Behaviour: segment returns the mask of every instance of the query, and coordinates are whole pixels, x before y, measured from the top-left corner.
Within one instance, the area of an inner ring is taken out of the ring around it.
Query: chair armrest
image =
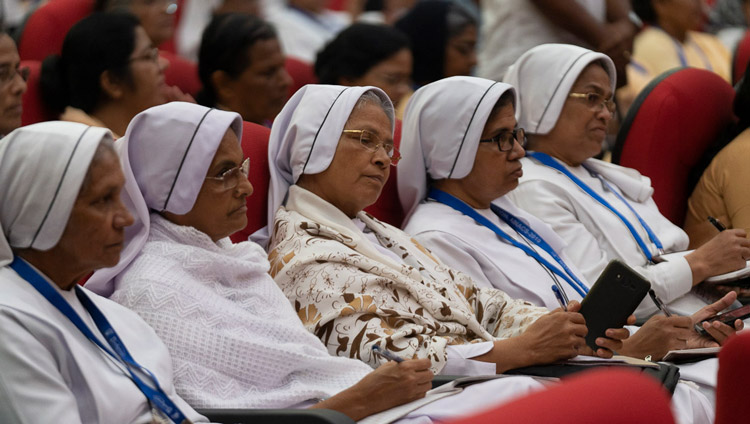
[[[356,422],[344,414],[337,411],[326,409],[196,409],[198,413],[208,418],[210,422],[214,423],[233,424],[261,424],[265,423],[272,424],[295,424],[303,422],[307,424],[353,424]]]

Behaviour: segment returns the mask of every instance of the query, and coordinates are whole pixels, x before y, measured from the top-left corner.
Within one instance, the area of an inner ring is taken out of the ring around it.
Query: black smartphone
[[[734,328],[733,322],[738,319],[743,320],[746,318],[750,317],[750,305],[746,305],[706,319],[695,325],[695,329],[699,334],[711,337],[702,326],[702,322],[712,322],[718,320]]]
[[[586,341],[587,345],[595,351],[601,347],[596,345],[595,340],[599,337],[605,337],[605,331],[610,328],[620,328],[627,324],[627,319],[635,310],[647,294],[652,284],[634,270],[620,261],[615,259],[608,264],[586,296],[582,300],[580,313],[584,316],[588,330]]]

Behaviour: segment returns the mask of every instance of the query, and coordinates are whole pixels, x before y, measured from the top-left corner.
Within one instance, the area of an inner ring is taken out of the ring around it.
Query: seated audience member
[[[286,56],[290,56],[311,64],[315,62],[316,53],[331,39],[350,24],[351,18],[348,13],[326,10],[327,0],[280,0],[281,4],[286,1],[286,5],[266,11],[266,18],[277,28],[283,52]]]
[[[432,378],[429,359],[409,359],[400,364],[388,361],[374,371],[360,360],[331,356],[320,340],[303,328],[299,317],[268,273],[269,265],[264,249],[252,242],[233,243],[226,237],[246,225],[245,198],[253,192],[246,175],[249,158],[244,159],[240,145],[242,122],[239,115],[186,103],[175,102],[146,110],[135,118],[117,147],[126,177],[124,200],[136,214],[136,223],[126,239],[121,261],[116,266],[96,273],[86,285],[140,314],[166,342],[175,363],[175,385],[177,392],[195,407],[254,408],[314,407],[338,410],[356,420],[424,396]],[[450,417],[487,407],[474,398],[480,398],[485,402],[498,401],[543,387],[540,383],[524,376],[477,386],[460,395],[447,398],[413,412],[407,418],[427,416]]]
[[[94,10],[99,12],[112,11],[124,12],[133,14],[139,21],[149,38],[157,48],[173,37],[175,30],[175,15],[178,5],[176,0],[96,0]]]
[[[750,21],[750,1],[746,0],[715,0],[708,15],[708,22],[706,30],[715,35],[730,52],[734,51],[738,44],[748,31],[748,24]]]
[[[623,103],[624,109],[628,108],[639,92],[654,78],[666,71],[678,67],[694,67],[713,71],[731,84],[731,54],[716,36],[699,31],[703,21],[702,0],[633,0],[633,10],[648,26],[635,36],[631,61],[627,69],[628,85],[618,90],[618,99]]]
[[[586,328],[575,301],[566,313],[559,309],[552,312],[512,298],[495,288],[477,287],[466,275],[449,268],[405,233],[361,211],[375,201],[399,156],[393,145],[393,106],[382,91],[373,87],[307,86],[293,96],[274,122],[268,149],[272,180],[269,190],[268,227],[272,232],[269,254],[272,276],[290,300],[308,330],[322,339],[331,354],[356,358],[375,366],[385,362],[370,351],[375,344],[407,357],[430,358],[435,373],[467,375],[499,373],[526,365],[549,363],[569,358],[581,352],[594,353],[582,343]],[[608,356],[621,347],[625,329],[610,329],[611,339],[600,339],[597,355]],[[504,84],[495,89],[503,91],[510,87]]]
[[[94,13],[74,25],[65,37],[61,54],[49,57],[43,62],[41,74],[41,89],[44,100],[51,110],[61,112],[60,120],[78,122],[110,129],[117,138],[124,133],[130,120],[138,113],[150,107],[165,103],[168,99],[168,88],[163,80],[166,61],[162,59],[143,28],[131,14],[109,13]]]
[[[501,94],[492,88],[498,83],[474,77],[453,77],[432,83],[417,90],[411,100],[405,117],[402,144],[404,159],[399,164],[399,187],[405,209],[412,212],[404,230],[452,267],[468,274],[478,286],[499,288],[515,298],[523,298],[537,305],[553,309],[559,303],[550,287],[556,286],[571,299],[580,300],[591,285],[564,252],[565,243],[548,225],[526,212],[515,207],[505,194],[514,189],[522,172],[520,160],[523,156],[524,131],[516,126],[513,90]],[[718,346],[735,332],[731,327],[719,323],[706,327],[714,338],[700,337],[693,328],[694,324],[714,315],[732,304],[737,295],[731,293],[717,303],[704,308],[692,317],[674,317],[654,316],[624,342],[618,353],[639,358],[649,356],[658,361],[670,350]],[[712,399],[715,385],[705,383],[713,380],[716,370],[714,361],[695,369],[681,368],[682,378],[703,383],[703,387]],[[676,408],[681,416],[690,409]],[[743,328],[742,321],[737,320],[737,329]]]
[[[411,89],[411,76],[413,61],[408,38],[398,30],[388,26],[375,24],[355,23],[340,33],[318,53],[315,65],[315,72],[321,84],[328,84],[350,86],[375,86],[383,90],[394,104],[398,105],[401,100]]]
[[[29,69],[20,67],[20,58],[14,41],[8,34],[0,32],[0,137],[4,136],[20,126],[21,126],[22,106],[22,97],[27,87],[26,83],[29,73]]]
[[[727,228],[739,228],[750,234],[750,169],[747,165],[747,161],[750,156],[750,67],[748,67],[739,85],[734,101],[734,113],[739,119],[732,129],[731,134],[735,136],[713,159],[703,173],[688,201],[688,206],[684,228],[690,238],[690,248],[696,248],[706,243],[716,235],[717,228],[708,221],[709,216],[716,218]]]
[[[124,230],[134,220],[119,198],[125,180],[112,144],[112,136],[108,130],[67,122],[45,122],[17,129],[0,142],[0,171],[3,183],[0,189],[0,281],[2,285],[0,300],[0,420],[4,423],[134,423],[206,421],[175,393],[172,381],[172,363],[167,349],[150,327],[136,313],[78,286],[76,282],[95,269],[116,265],[123,247]]]
[[[281,51],[277,34],[273,27],[259,18],[243,14],[224,14],[215,16],[203,34],[199,56],[199,76],[204,88],[198,96],[198,102],[205,106],[229,110],[239,113],[245,121],[261,124],[269,124],[282,108],[288,97],[288,91],[292,80],[285,68],[285,59]]]
[[[615,108],[612,98],[615,87],[615,74],[613,62],[605,55],[572,45],[548,44],[535,47],[519,58],[509,71],[505,81],[517,87],[519,95],[519,125],[526,130],[530,152],[522,159],[523,173],[517,188],[508,194],[515,204],[548,224],[567,244],[563,251],[589,281],[595,281],[610,260],[618,259],[633,267],[650,281],[655,292],[677,312],[688,315],[697,311],[706,304],[690,292],[692,287],[711,276],[735,270],[745,265],[745,258],[750,258],[750,241],[746,240],[744,230],[731,230],[721,233],[705,246],[683,257],[659,263],[657,257],[663,252],[683,251],[688,246],[688,236],[661,214],[653,200],[650,180],[635,170],[593,159],[601,150],[608,122],[612,119]],[[645,319],[658,310],[650,299],[645,299],[635,314]]]

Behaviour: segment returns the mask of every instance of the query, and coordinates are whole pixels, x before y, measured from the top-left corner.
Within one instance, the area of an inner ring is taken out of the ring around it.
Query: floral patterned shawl
[[[334,206],[299,186],[291,186],[286,206],[277,210],[270,247],[271,275],[290,300],[306,328],[322,340],[331,354],[359,359],[375,367],[384,361],[371,353],[371,345],[378,345],[405,357],[431,359],[433,372],[438,373],[446,364],[446,345],[473,343],[517,336],[540,316],[549,311],[512,298],[497,289],[476,287],[468,276],[449,268],[401,230],[381,222],[363,211],[357,215],[376,236],[381,245],[397,254],[404,261],[400,264],[379,252],[349,218]]]

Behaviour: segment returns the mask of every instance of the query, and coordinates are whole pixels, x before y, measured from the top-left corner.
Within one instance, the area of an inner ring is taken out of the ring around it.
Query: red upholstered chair
[[[750,378],[750,365],[747,360],[750,355],[750,333],[744,333],[736,336],[728,341],[719,354],[719,366],[717,382],[715,424],[730,424],[747,422],[750,416],[750,403],[747,399],[747,389]]]
[[[653,379],[635,372],[623,370],[590,371],[569,379],[559,385],[543,391],[532,394],[477,415],[451,422],[451,424],[489,424],[502,423],[525,424],[550,423],[563,424],[587,424],[674,423],[670,408],[670,402],[667,392]]]
[[[388,223],[396,227],[400,228],[404,218],[404,212],[398,195],[397,182],[397,173],[395,168],[391,167],[390,175],[376,203],[364,209],[380,220]],[[400,145],[401,129],[401,121],[397,120],[394,133],[394,144],[397,149]]]
[[[268,162],[268,142],[271,130],[255,123],[243,122],[242,148],[244,156],[250,158],[249,178],[254,190],[251,196],[246,199],[248,224],[245,228],[231,236],[231,240],[235,243],[246,240],[253,233],[266,225],[268,188],[270,181],[270,174]]]
[[[76,22],[92,13],[95,0],[51,0],[33,12],[23,28],[18,47],[20,57],[24,60],[36,60],[41,61],[51,54],[58,54],[61,50],[64,38],[68,31]]]
[[[704,152],[716,142],[721,132],[734,122],[732,107],[734,89],[719,76],[710,71],[692,68],[681,68],[666,72],[655,79],[637,96],[621,126],[613,153],[613,162],[626,167],[634,168],[642,174],[651,178],[655,192],[653,197],[661,213],[678,226],[682,226],[691,189],[688,182],[688,175],[701,159]]]
[[[165,81],[167,85],[179,87],[182,91],[195,97],[200,90],[202,86],[198,75],[197,64],[178,55],[172,52],[160,50],[160,56],[168,60],[169,64],[165,71]]]
[[[732,59],[732,84],[736,85],[743,76],[747,67],[750,62],[750,31],[746,31],[745,35],[735,48]]]
[[[318,82],[318,80],[314,72],[313,65],[292,57],[287,57],[285,63],[285,67],[293,81],[289,89],[289,96],[291,97],[298,90],[305,85],[310,84],[314,84]]]
[[[40,86],[39,82],[41,67],[41,62],[33,60],[22,60],[20,66],[27,67],[31,70],[27,82],[27,90],[22,97],[23,107],[21,122],[23,126],[55,119],[54,114],[48,111],[41,97]]]

